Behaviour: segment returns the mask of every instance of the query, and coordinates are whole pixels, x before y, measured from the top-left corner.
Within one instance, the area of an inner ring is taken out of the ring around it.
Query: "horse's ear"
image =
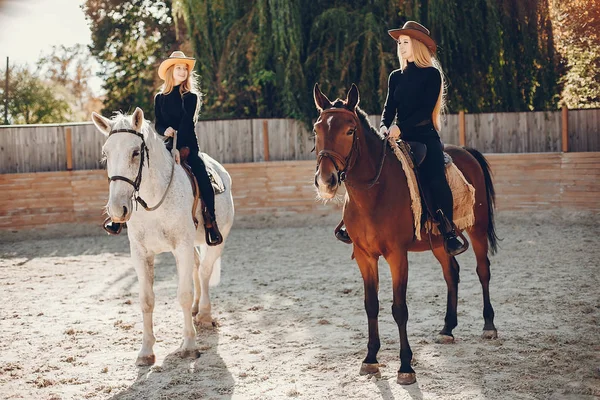
[[[137,131],[141,131],[144,120],[144,114],[141,108],[137,107],[136,108],[132,116],[132,128]]]
[[[347,95],[347,107],[350,109],[354,110],[359,103],[360,102],[360,98],[359,91],[356,85],[353,83]]]
[[[110,119],[104,117],[95,112],[92,112],[91,118],[96,127],[105,135],[108,136],[112,128]]]
[[[317,82],[314,87],[313,94],[316,107],[320,113],[323,110],[331,107],[331,102],[321,91]]]

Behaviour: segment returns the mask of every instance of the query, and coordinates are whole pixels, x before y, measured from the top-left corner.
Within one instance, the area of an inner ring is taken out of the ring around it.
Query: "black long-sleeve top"
[[[408,62],[405,70],[395,70],[389,75],[387,96],[382,115],[381,125],[389,128],[396,117],[401,132],[408,132],[424,121],[431,121],[433,110],[437,102],[441,88],[441,74],[435,67],[418,68],[413,62]]]
[[[180,86],[178,85],[173,87],[172,91],[168,94],[158,93],[155,97],[154,101],[155,109],[155,129],[159,134],[164,135],[166,128],[171,127],[177,131],[177,149],[187,146],[192,150],[198,150],[198,144],[194,128],[194,117],[196,110],[198,98],[196,94],[190,92],[186,93],[182,96],[180,93]]]

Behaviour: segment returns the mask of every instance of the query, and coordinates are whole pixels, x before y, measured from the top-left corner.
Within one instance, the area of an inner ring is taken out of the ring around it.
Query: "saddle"
[[[407,141],[401,139],[397,141],[397,143],[400,149],[404,154],[411,164],[411,168],[415,171],[415,168],[421,165],[425,158],[427,154],[427,146],[424,144],[419,142]],[[448,153],[444,152],[444,165],[447,167],[452,163],[452,159]]]
[[[198,221],[196,217],[196,212],[199,200],[200,202],[203,215],[206,215],[207,211],[206,206],[202,197],[197,180],[191,168],[187,162],[187,159],[190,153],[189,147],[182,147],[179,151],[181,164],[189,179],[192,186],[194,197],[194,201],[192,209],[192,216],[196,230],[198,226]],[[205,164],[209,178],[213,187],[215,195],[223,193],[225,189],[223,181],[213,168]],[[201,152],[198,156],[202,157]]]

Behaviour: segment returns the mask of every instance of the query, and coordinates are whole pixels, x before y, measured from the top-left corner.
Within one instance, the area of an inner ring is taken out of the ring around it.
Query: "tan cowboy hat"
[[[193,70],[195,63],[195,59],[191,57],[186,57],[182,51],[175,51],[171,53],[168,59],[164,60],[160,65],[158,69],[158,74],[161,79],[165,81],[167,69],[173,65],[181,63],[187,64],[189,71]]]
[[[436,52],[437,48],[435,41],[431,38],[429,30],[422,25],[414,21],[407,21],[401,29],[396,29],[388,30],[389,35],[397,41],[398,41],[399,36],[404,35],[409,36],[420,41],[424,44],[434,53]]]

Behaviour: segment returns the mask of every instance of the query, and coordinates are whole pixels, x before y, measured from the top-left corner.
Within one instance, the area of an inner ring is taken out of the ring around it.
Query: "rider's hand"
[[[168,127],[165,131],[164,135],[168,137],[173,137],[175,132],[176,132],[172,127]]]
[[[179,164],[180,164],[180,154],[178,150],[173,148],[171,152],[173,157],[174,158],[176,163]]]
[[[396,125],[392,125],[389,130],[389,137],[393,138],[394,140],[398,140],[401,134],[401,132],[398,126]]]
[[[388,128],[385,126],[381,126],[379,132],[381,136],[386,137],[387,137],[388,133]]]

